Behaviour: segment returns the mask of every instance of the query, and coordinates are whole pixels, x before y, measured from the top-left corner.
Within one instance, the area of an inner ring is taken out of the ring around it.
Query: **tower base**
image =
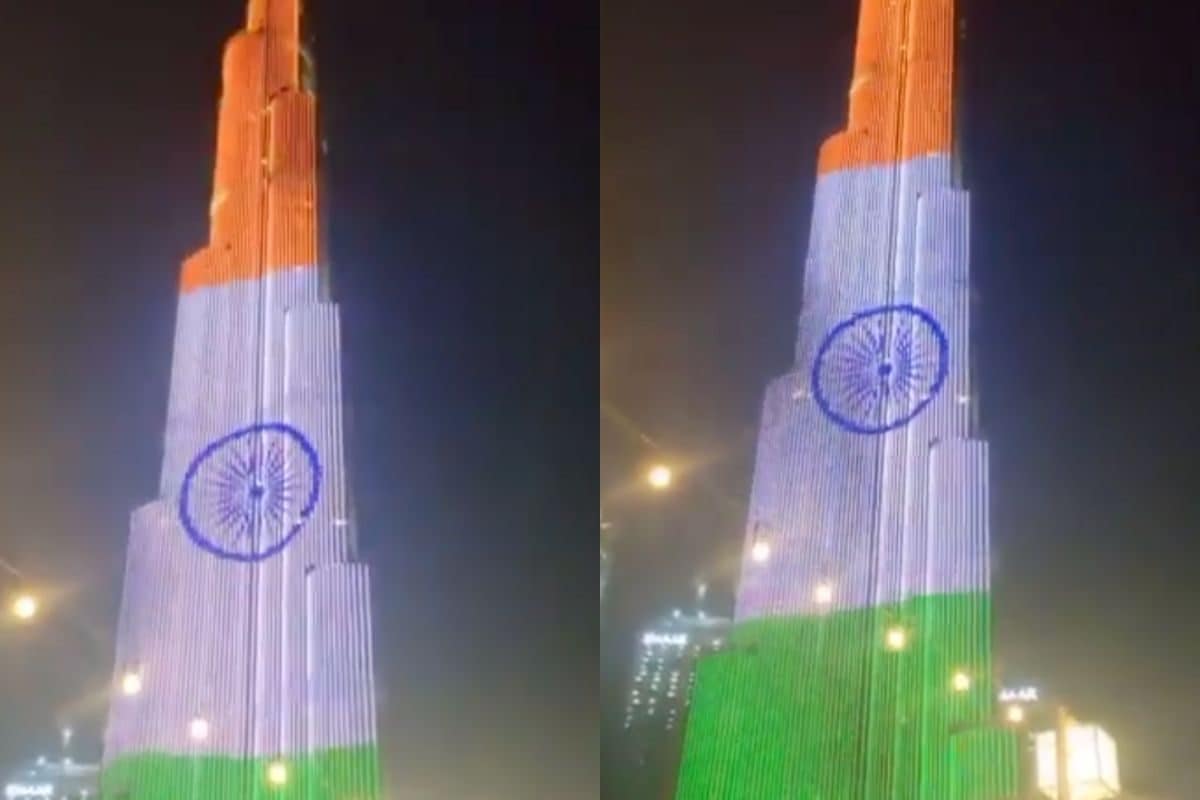
[[[899,604],[827,613],[819,616],[762,618],[741,623],[734,629],[729,648],[700,661],[677,792],[678,800],[994,800],[1015,796],[1019,786],[1017,732],[997,726],[989,656],[990,600],[986,593],[917,596]],[[907,635],[904,647],[893,652],[884,645],[888,629],[900,625]],[[953,683],[958,672],[970,679],[967,689]]]
[[[143,754],[121,757],[106,767],[101,776],[100,800],[347,800],[378,800],[381,796],[377,749],[373,744],[357,747],[325,750],[309,756],[274,758],[236,758],[208,755]],[[287,780],[281,785],[272,785],[267,778],[270,765],[277,761],[287,765]]]

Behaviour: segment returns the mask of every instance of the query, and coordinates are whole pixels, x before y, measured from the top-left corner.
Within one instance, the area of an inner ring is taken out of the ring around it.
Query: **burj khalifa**
[[[208,243],[182,263],[160,485],[156,497],[132,514],[101,785],[102,797],[136,800],[246,800],[263,797],[370,800],[379,796],[369,570],[356,559],[356,530],[346,476],[339,307],[331,301],[321,243],[318,129],[314,73],[301,0],[250,0],[245,24],[225,46]]]
[[[996,718],[992,675],[988,448],[977,427],[969,256],[970,206],[956,169],[958,115],[956,67],[962,20],[953,0],[861,0],[847,124],[821,147],[794,363],[765,390],[731,647],[704,660],[699,667],[677,792],[679,800],[989,800],[1016,795],[1017,737]]]

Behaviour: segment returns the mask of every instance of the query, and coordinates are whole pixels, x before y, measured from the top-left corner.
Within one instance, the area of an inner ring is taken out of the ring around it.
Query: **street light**
[[[38,614],[39,607],[38,599],[29,593],[24,593],[17,596],[13,601],[11,607],[11,611],[14,617],[23,622],[31,621]]]
[[[902,627],[897,625],[889,628],[886,633],[885,642],[887,649],[893,652],[903,650],[907,644],[907,631]]]
[[[1023,723],[1025,719],[1025,712],[1023,707],[1017,704],[1009,705],[1006,711],[1006,718],[1009,723],[1016,725]]]
[[[673,478],[673,474],[671,468],[664,464],[656,464],[647,472],[647,480],[652,489],[659,491],[663,491],[671,486]]]

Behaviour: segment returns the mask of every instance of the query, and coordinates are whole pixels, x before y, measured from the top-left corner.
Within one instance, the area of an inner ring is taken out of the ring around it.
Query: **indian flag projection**
[[[862,0],[846,129],[828,139],[821,150],[794,366],[770,383],[765,394],[734,629],[728,650],[700,662],[676,796],[681,800],[977,800],[1014,796],[1018,789],[1017,737],[997,725],[991,672],[987,447],[973,425],[968,198],[955,176],[955,49],[959,22],[953,0]]]
[[[339,310],[329,299],[319,255],[317,103],[299,0],[250,0],[246,24],[225,47],[209,242],[182,265],[161,481],[156,498],[133,512],[100,791],[106,800],[246,800],[266,798],[317,800],[379,798],[368,569],[355,558],[355,529],[349,506],[343,441]]]

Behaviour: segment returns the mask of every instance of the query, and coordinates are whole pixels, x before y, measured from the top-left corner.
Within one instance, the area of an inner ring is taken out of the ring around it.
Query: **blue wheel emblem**
[[[300,431],[284,423],[258,424],[233,431],[208,445],[192,460],[184,476],[179,502],[179,514],[183,527],[194,543],[218,557],[245,562],[264,560],[286,548],[312,514],[319,497],[322,470],[315,448]]]
[[[901,427],[917,416],[942,388],[948,371],[949,349],[947,337],[935,319],[928,312],[911,305],[891,305],[864,310],[839,323],[825,336],[814,362],[812,372],[813,395],[820,408],[835,423],[852,433],[877,434]]]

